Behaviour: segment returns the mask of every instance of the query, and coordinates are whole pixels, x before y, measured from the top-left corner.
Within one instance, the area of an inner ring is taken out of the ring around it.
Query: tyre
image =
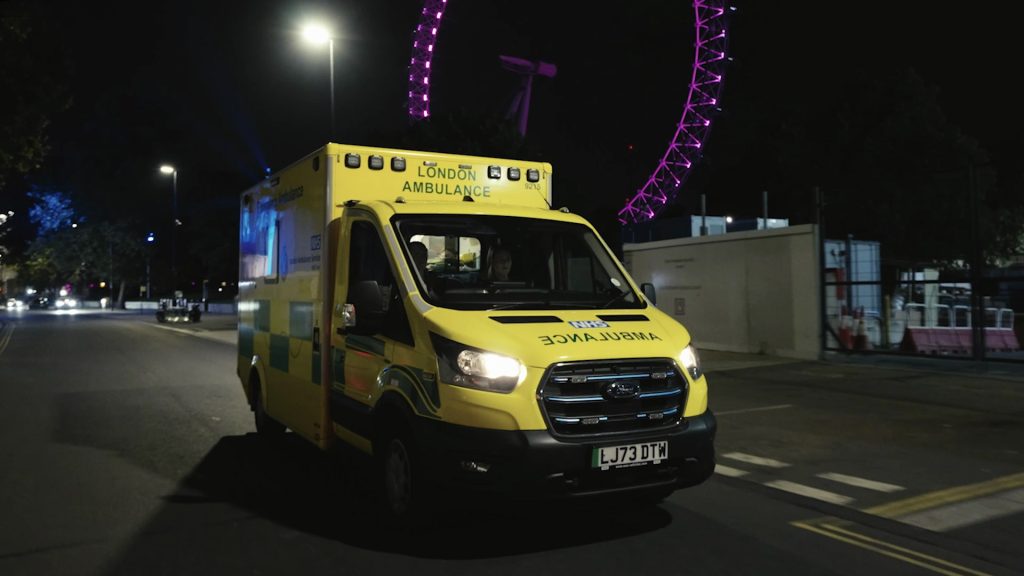
[[[266,413],[263,404],[263,393],[261,384],[258,375],[252,374],[252,408],[254,413],[256,430],[259,435],[266,437],[277,437],[282,435],[285,431],[285,426],[274,419]]]
[[[380,494],[384,511],[388,519],[394,523],[407,524],[415,521],[422,507],[420,491],[422,487],[415,446],[411,440],[411,436],[402,428],[390,430],[382,435],[377,452],[379,460],[378,464],[380,472]]]

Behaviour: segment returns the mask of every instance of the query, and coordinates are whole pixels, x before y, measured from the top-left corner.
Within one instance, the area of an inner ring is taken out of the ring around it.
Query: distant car
[[[27,302],[30,309],[46,309],[51,307],[51,303],[50,299],[46,296],[35,296],[30,298]]]
[[[21,310],[27,307],[26,303],[20,299],[14,298],[9,298],[6,303],[6,310]]]
[[[71,309],[79,307],[79,301],[75,297],[68,295],[70,296],[63,296],[59,297],[55,302],[55,307],[58,309]]]

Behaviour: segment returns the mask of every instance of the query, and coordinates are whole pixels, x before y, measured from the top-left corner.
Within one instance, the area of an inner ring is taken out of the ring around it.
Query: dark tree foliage
[[[63,64],[54,42],[42,29],[44,22],[29,3],[9,1],[0,4],[0,76],[4,87],[0,93],[0,191],[4,188],[9,178],[14,175],[24,174],[39,166],[48,150],[47,132],[54,115],[68,107],[70,100],[63,82]]]
[[[818,186],[825,197],[825,231],[830,238],[845,238],[848,233],[859,239],[880,241],[885,258],[943,265],[970,258],[972,201],[977,203],[978,237],[989,261],[1008,253],[1021,234],[1024,197],[999,181],[988,155],[979,142],[948,121],[939,104],[938,91],[911,69],[876,71],[821,77],[804,92],[753,96],[751,101],[733,101],[711,142],[709,153],[716,161],[700,168],[705,173],[693,182],[711,182],[712,190],[749,189],[748,213],[759,213],[759,191],[770,190],[771,212],[801,223],[816,220],[814,190]],[[742,94],[755,94],[746,86]]]

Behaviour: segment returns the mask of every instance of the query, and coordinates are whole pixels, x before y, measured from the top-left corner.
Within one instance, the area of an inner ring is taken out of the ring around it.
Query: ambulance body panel
[[[708,408],[707,383],[686,329],[651,304],[588,222],[579,216],[551,208],[551,165],[543,163],[330,144],[241,194],[238,376],[259,423],[278,423],[326,450],[343,443],[384,460],[384,471],[415,465],[420,477],[454,486],[533,496],[567,496],[652,491],[660,493],[701,482],[713,472],[715,420]],[[496,265],[506,254],[512,262],[506,278]]]

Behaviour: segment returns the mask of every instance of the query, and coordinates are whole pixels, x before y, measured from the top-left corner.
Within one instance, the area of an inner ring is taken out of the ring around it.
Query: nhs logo
[[[587,320],[585,321],[570,321],[568,322],[572,327],[577,328],[609,328],[609,323],[599,320]]]

